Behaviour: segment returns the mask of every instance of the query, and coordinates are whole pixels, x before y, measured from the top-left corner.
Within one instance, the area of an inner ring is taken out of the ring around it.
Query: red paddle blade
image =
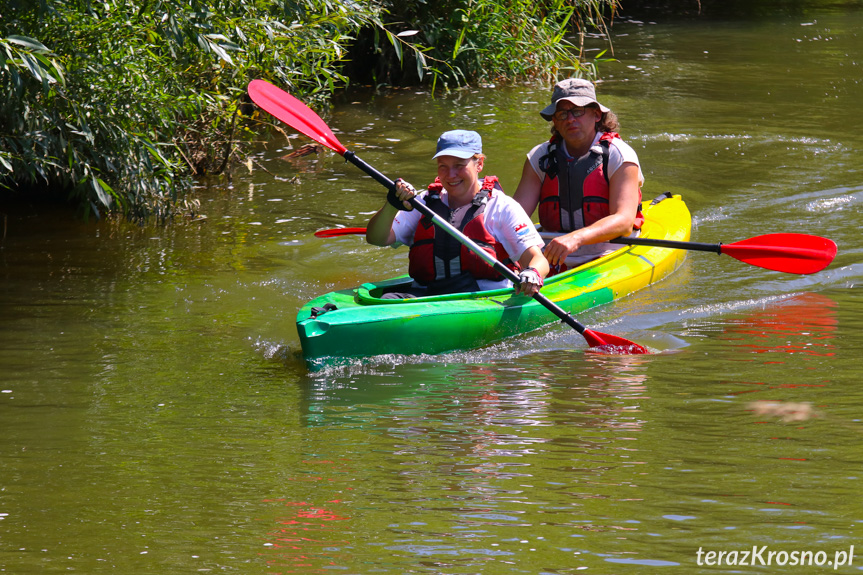
[[[830,239],[812,235],[792,233],[779,233],[758,236],[719,247],[722,253],[749,264],[776,271],[801,274],[810,274],[820,271],[832,262],[837,252],[837,245]]]
[[[278,119],[314,140],[343,155],[347,150],[338,140],[330,129],[319,116],[302,102],[279,88],[263,80],[255,79],[248,85],[248,92],[250,97],[261,108]]]
[[[356,228],[340,228],[319,230],[314,233],[314,236],[320,238],[329,238],[347,235],[365,235],[367,229],[365,228],[354,227]]]
[[[614,355],[648,354],[652,353],[647,348],[621,337],[594,331],[586,328],[582,333],[590,347],[595,349],[597,352]]]

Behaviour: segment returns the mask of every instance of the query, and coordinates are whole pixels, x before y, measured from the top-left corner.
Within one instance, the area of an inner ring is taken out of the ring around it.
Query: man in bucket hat
[[[552,116],[557,109],[557,106],[560,101],[565,101],[569,102],[575,106],[585,107],[592,104],[599,108],[601,112],[608,113],[610,110],[598,102],[596,98],[594,84],[588,80],[576,78],[571,78],[560,82],[554,87],[550,104],[540,112],[541,116],[548,121],[552,121]]]
[[[641,211],[641,187],[644,180],[636,152],[620,138],[617,132],[619,125],[616,115],[598,101],[593,83],[585,79],[571,78],[557,83],[553,89],[550,104],[540,111],[540,115],[551,124],[552,139],[536,146],[528,153],[514,198],[531,214],[538,209],[543,238],[548,242],[544,250],[553,272],[561,271],[598,258],[620,247],[606,242],[617,237],[637,234],[643,222]]]
[[[413,280],[409,287],[402,286],[382,297],[389,299],[400,299],[459,292],[470,292],[510,287],[512,283],[480,258],[411,207],[409,200],[415,196],[435,212],[485,249],[494,257],[518,273],[520,282],[515,293],[531,296],[539,290],[548,271],[548,264],[541,251],[543,243],[528,215],[518,203],[505,194],[494,176],[479,177],[484,161],[481,136],[475,131],[453,130],[443,133],[438,140],[434,159],[437,165],[437,178],[426,191],[418,194],[410,184],[399,178],[382,208],[372,216],[368,224],[366,238],[369,243],[380,246],[409,244],[409,273]]]

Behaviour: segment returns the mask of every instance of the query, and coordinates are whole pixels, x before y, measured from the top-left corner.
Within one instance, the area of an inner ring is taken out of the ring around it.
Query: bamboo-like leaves
[[[92,214],[104,209],[121,210],[133,217],[166,216],[173,208],[169,201],[191,187],[187,174],[220,169],[239,146],[228,142],[244,133],[236,121],[237,107],[249,78],[265,75],[321,103],[346,80],[338,68],[352,34],[378,16],[377,9],[330,0],[300,0],[296,2],[261,2],[257,0],[224,0],[217,10],[201,9],[205,3],[174,0],[144,3],[93,2],[82,12],[74,0],[51,0],[51,11],[38,12],[38,18],[7,20],[31,25],[15,30],[0,22],[0,31],[16,32],[0,41],[0,115],[7,119],[5,133],[0,134],[0,182],[9,182],[8,175],[23,186],[39,180],[57,189],[68,189]]]
[[[230,51],[242,51],[242,48],[237,44],[231,41],[222,34],[204,34],[199,36],[199,44],[207,51],[214,52],[217,56],[228,64],[233,65],[233,61],[228,53]]]
[[[94,175],[93,175],[90,180],[92,186],[101,204],[106,208],[110,208],[112,203],[110,195],[114,191],[101,179]]]
[[[407,42],[404,38],[409,38],[418,35],[421,31],[413,29],[406,30],[395,34],[384,28],[382,24],[376,23],[386,34],[394,50],[400,66],[404,63],[404,58],[403,46],[411,50],[415,58],[417,75],[420,81],[422,81],[428,68],[427,60],[424,51],[430,49],[418,45]]]
[[[455,4],[423,1],[285,0],[159,0],[155,2],[88,2],[84,11],[77,0],[50,0],[50,10],[29,7],[27,2],[11,3],[0,22],[0,114],[5,124],[0,137],[0,182],[47,183],[53,188],[68,189],[89,209],[119,209],[133,217],[166,216],[174,209],[169,200],[191,188],[190,174],[216,171],[229,163],[236,138],[251,126],[236,121],[238,105],[250,78],[266,78],[315,105],[325,104],[334,90],[348,82],[341,66],[359,37],[371,37],[392,68],[404,65],[413,74],[433,87],[504,78],[552,77],[568,66],[579,67],[567,38],[568,26],[596,20],[599,7],[617,0],[456,0]],[[582,14],[585,1],[590,7],[586,16]]]
[[[10,35],[4,39],[0,39],[0,70],[13,71],[26,71],[34,78],[46,84],[65,84],[65,79],[62,67],[47,47],[36,39],[19,35]]]
[[[16,44],[28,49],[28,51],[35,52],[49,52],[49,49],[36,39],[18,35],[11,35],[6,38],[9,43]]]
[[[384,30],[395,52],[397,58],[400,63],[403,62],[403,56],[402,52],[401,41],[393,34],[389,30]]]

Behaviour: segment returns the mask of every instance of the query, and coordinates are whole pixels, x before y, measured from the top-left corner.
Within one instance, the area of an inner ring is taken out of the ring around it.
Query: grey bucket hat
[[[550,104],[539,113],[546,120],[551,120],[559,101],[564,100],[572,103],[577,106],[586,106],[590,104],[597,104],[603,113],[607,112],[610,110],[598,102],[596,98],[595,89],[593,83],[585,79],[570,78],[557,83],[554,87]]]

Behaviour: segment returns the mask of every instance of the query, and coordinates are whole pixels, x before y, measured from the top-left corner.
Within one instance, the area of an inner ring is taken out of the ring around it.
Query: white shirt
[[[484,215],[485,227],[497,242],[501,243],[512,261],[518,261],[526,249],[533,246],[543,249],[544,243],[528,215],[518,203],[500,190],[495,189],[485,208]],[[417,209],[409,211],[399,211],[393,223],[393,230],[397,239],[393,246],[412,245],[415,232],[422,215]],[[506,279],[499,281],[477,279],[480,290],[487,290],[511,287],[512,283]],[[449,207],[447,190],[441,190],[441,200]],[[417,198],[424,203],[429,191],[419,192]],[[436,230],[436,233],[447,233],[442,230]]]

